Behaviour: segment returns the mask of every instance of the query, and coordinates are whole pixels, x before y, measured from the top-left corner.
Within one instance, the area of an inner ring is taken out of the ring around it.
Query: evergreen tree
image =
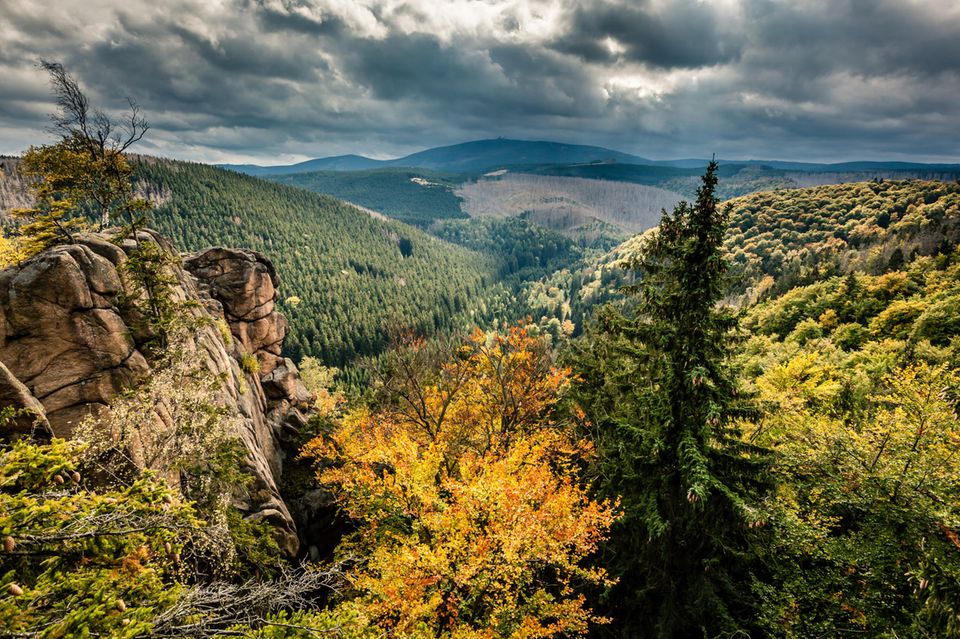
[[[739,390],[730,364],[732,332],[738,320],[731,310],[717,306],[724,293],[725,258],[721,247],[728,218],[715,196],[717,163],[710,163],[694,206],[682,201],[647,238],[627,266],[638,275],[636,284],[628,288],[632,304],[627,312],[608,307],[602,311],[577,360],[582,378],[581,399],[597,438],[599,488],[605,496],[620,496],[624,518],[614,526],[604,561],[621,581],[607,595],[608,612],[619,620],[612,630],[627,637],[716,637],[749,630],[754,615],[751,588],[756,562],[751,538],[760,533],[762,520],[756,507],[766,489],[763,479],[766,461],[762,451],[742,442],[736,423],[750,412],[749,399]]]

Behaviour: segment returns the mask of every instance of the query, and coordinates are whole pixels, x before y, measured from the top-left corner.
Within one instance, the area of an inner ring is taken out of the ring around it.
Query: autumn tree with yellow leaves
[[[518,637],[580,636],[594,623],[606,621],[593,614],[577,586],[609,582],[605,571],[586,563],[616,517],[616,504],[592,500],[579,478],[580,465],[594,453],[588,443],[575,438],[561,414],[562,399],[571,379],[569,371],[552,366],[545,343],[520,326],[490,337],[478,331],[435,370],[436,350],[425,342],[410,339],[388,359],[391,372],[380,384],[384,400],[375,408],[361,408],[348,413],[336,431],[309,442],[302,454],[316,460],[318,480],[333,492],[343,510],[356,523],[356,532],[341,545],[340,554],[359,558],[350,575],[355,598],[346,604],[395,636]]]

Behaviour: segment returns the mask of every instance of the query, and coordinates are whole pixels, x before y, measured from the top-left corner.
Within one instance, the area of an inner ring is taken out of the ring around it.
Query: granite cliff
[[[83,419],[105,414],[113,398],[151,376],[152,364],[144,347],[145,338],[123,297],[133,294],[122,267],[137,244],[132,237],[115,243],[105,234],[83,234],[71,243],[50,248],[20,265],[0,271],[0,405],[27,408],[38,418],[22,416],[14,421],[12,436],[33,428],[47,435],[69,438]],[[182,311],[196,321],[185,346],[190,359],[221,381],[215,400],[232,418],[234,433],[246,450],[246,469],[255,479],[235,501],[247,517],[264,520],[275,527],[283,549],[292,556],[300,546],[294,521],[277,488],[286,455],[280,442],[305,425],[312,400],[293,362],[280,356],[288,324],[275,307],[279,279],[268,257],[243,249],[212,248],[173,260],[170,291]],[[169,412],[157,405],[152,422],[141,427],[161,430],[171,428]],[[140,231],[138,242],[153,242],[173,256],[173,246],[154,232]],[[249,365],[253,355],[258,364]]]

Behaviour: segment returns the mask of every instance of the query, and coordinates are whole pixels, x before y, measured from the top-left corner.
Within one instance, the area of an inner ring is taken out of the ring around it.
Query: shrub
[[[260,369],[260,362],[256,355],[251,353],[245,353],[241,355],[240,366],[244,373],[251,374],[251,375],[259,373]]]
[[[801,346],[812,340],[822,337],[823,332],[819,323],[811,318],[807,318],[797,324],[797,325],[787,338],[788,340],[796,342]]]
[[[911,336],[917,339],[927,339],[935,345],[946,345],[952,337],[960,333],[960,296],[950,296],[930,304],[920,315],[917,319]]]
[[[869,327],[872,334],[877,337],[902,339],[909,335],[914,322],[925,310],[926,302],[917,300],[896,300],[872,320]]]
[[[215,321],[215,325],[218,330],[225,345],[229,346],[232,344],[233,338],[229,325],[223,317],[216,319]]]
[[[834,331],[831,337],[834,343],[840,348],[846,351],[858,349],[861,345],[869,339],[870,333],[864,326],[858,323],[852,322],[839,325]]]

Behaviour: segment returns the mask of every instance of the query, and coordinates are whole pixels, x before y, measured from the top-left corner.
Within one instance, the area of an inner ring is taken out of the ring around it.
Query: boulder
[[[184,261],[184,267],[208,287],[211,295],[222,302],[228,319],[247,321],[253,321],[271,314],[277,296],[276,287],[280,284],[274,266],[266,257],[254,251],[217,247],[208,249],[186,257]]]
[[[222,305],[224,316],[233,334],[245,352],[255,354],[260,362],[260,371],[265,374],[270,373],[280,362],[281,347],[288,328],[285,318],[275,310],[279,280],[273,265],[266,257],[254,251],[216,247],[199,252],[185,258],[184,267],[196,277],[207,294]]]
[[[272,371],[261,378],[261,384],[268,398],[274,400],[287,400],[296,405],[307,405],[311,399],[311,395],[303,383],[295,364],[289,358],[285,358]]]
[[[54,247],[28,261],[22,267],[0,271],[0,360],[44,407],[51,430],[55,435],[68,437],[81,419],[104,405],[119,391],[143,379],[150,369],[146,360],[137,350],[123,317],[115,305],[117,296],[123,291],[118,271],[113,263],[95,252],[86,244],[77,244]]]

